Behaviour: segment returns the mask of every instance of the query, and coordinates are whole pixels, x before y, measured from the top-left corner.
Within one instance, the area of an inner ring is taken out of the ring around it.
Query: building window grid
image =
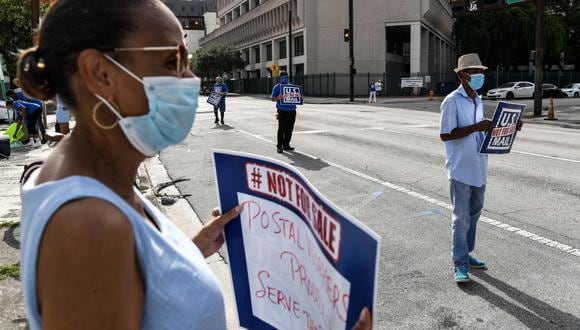
[[[279,52],[279,57],[280,59],[284,59],[287,58],[287,44],[286,40],[281,40],[278,42]]]
[[[302,35],[294,38],[294,56],[300,56],[304,55],[304,40]]]
[[[273,56],[272,55],[272,45],[271,43],[266,45],[266,60],[268,61],[272,61]]]

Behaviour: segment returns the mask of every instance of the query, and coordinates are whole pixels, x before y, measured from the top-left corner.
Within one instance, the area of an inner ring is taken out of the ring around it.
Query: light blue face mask
[[[109,56],[105,55],[109,60],[125,72],[143,84],[149,105],[149,112],[141,116],[122,117],[120,113],[104,98],[95,94],[97,98],[107,106],[119,119],[118,123],[132,146],[146,156],[151,157],[167,147],[183,142],[193,125],[198,105],[198,99],[200,88],[200,78],[180,78],[172,76],[156,76],[140,78]]]
[[[470,87],[475,91],[476,91],[482,88],[484,84],[485,80],[485,75],[480,73],[478,74],[474,74],[470,75],[471,79],[469,82]]]

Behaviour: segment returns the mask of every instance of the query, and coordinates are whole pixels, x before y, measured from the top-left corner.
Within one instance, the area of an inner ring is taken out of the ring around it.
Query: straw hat
[[[454,69],[456,73],[463,70],[471,68],[481,69],[485,70],[489,68],[487,67],[482,65],[482,63],[477,53],[473,53],[469,54],[466,54],[462,56],[458,59],[458,67]]]

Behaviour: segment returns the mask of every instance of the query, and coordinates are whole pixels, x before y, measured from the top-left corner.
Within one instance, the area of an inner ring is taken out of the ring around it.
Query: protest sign
[[[207,102],[215,107],[219,106],[223,96],[220,94],[215,92],[211,92],[207,100]]]
[[[218,194],[221,209],[225,211],[242,204],[242,211],[239,217],[228,224],[225,229],[226,242],[240,326],[249,329],[352,329],[363,308],[368,307],[373,313],[376,291],[380,237],[357,220],[342,211],[318,192],[298,171],[289,165],[275,160],[249,154],[226,151],[213,151]]]
[[[302,87],[297,85],[287,84],[283,84],[285,85],[281,85],[281,94],[285,97],[281,100],[281,104],[286,105],[303,105],[302,91]]]
[[[494,113],[491,125],[492,127],[491,131],[486,135],[481,147],[480,153],[493,154],[504,154],[510,152],[516,137],[517,131],[517,124],[523,114],[526,105],[500,101]]]

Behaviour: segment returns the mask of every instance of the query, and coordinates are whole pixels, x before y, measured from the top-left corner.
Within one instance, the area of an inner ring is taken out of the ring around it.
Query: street
[[[282,160],[298,168],[319,190],[340,207],[366,224],[382,237],[377,300],[374,312],[375,329],[424,329],[447,328],[500,329],[546,328],[580,329],[580,223],[578,199],[580,195],[580,130],[527,122],[518,136],[511,154],[489,157],[489,175],[484,210],[479,227],[475,255],[487,263],[488,270],[474,270],[472,283],[458,286],[453,280],[451,257],[451,221],[449,207],[449,184],[444,169],[444,146],[439,137],[439,102],[380,105],[346,104],[307,104],[299,108],[292,144],[297,151],[276,154],[276,125],[274,103],[264,99],[248,97],[229,97],[224,126],[215,126],[212,110],[202,97],[193,131],[183,143],[162,152],[161,159],[172,179],[190,179],[177,185],[182,194],[191,194],[188,200],[199,216],[205,220],[217,203],[211,156],[211,149],[225,149],[253,153]],[[578,103],[575,99],[562,100],[563,111],[573,111]],[[496,102],[486,101],[486,115],[490,115]]]

